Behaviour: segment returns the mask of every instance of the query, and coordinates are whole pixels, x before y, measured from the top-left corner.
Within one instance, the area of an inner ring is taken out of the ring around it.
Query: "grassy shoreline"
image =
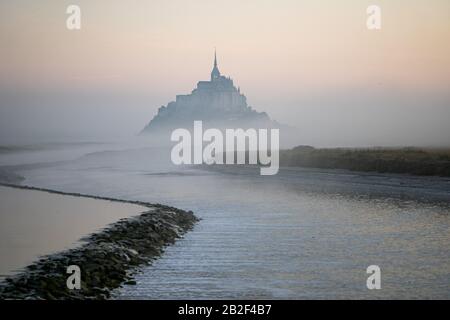
[[[386,173],[397,173],[427,176],[437,176],[450,177],[450,149],[426,148],[347,148],[335,148],[319,149],[309,146],[299,146],[289,150],[280,150],[280,166],[291,167],[302,167],[328,169],[344,169],[354,171]]]

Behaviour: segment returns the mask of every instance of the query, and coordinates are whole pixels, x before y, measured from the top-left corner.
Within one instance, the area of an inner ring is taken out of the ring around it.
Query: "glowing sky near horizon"
[[[431,132],[429,137],[419,143],[430,144],[450,135],[442,118],[449,116],[450,52],[450,2],[446,0],[390,0],[368,1],[364,0],[326,1],[205,0],[185,1],[181,0],[33,1],[18,0],[0,2],[0,91],[9,93],[0,106],[2,115],[14,114],[12,105],[33,109],[33,98],[37,95],[50,104],[61,105],[65,95],[76,106],[73,97],[95,95],[96,104],[107,104],[98,95],[121,94],[124,102],[129,96],[130,126],[140,126],[143,113],[150,118],[156,108],[173,100],[176,94],[190,93],[198,80],[207,80],[212,64],[213,49],[217,46],[220,72],[232,77],[246,95],[250,104],[280,121],[305,128],[305,135],[319,144],[387,144],[390,135],[403,137],[397,144],[411,143],[406,137],[412,128],[419,126],[419,130]],[[335,120],[313,125],[330,127],[329,136],[339,132],[350,137],[369,129],[366,141],[316,139],[320,133],[309,130],[304,118],[315,120],[331,116]],[[82,31],[67,31],[65,9],[70,4],[78,4],[82,11]],[[382,8],[382,30],[369,32],[366,27],[366,7],[375,3]],[[369,126],[371,117],[377,122],[401,128],[384,135]],[[367,100],[373,100],[356,113],[358,124],[354,132],[349,128],[348,113]],[[367,106],[374,104],[392,105],[385,115]],[[411,122],[409,127],[399,126],[406,113]],[[422,100],[431,102],[428,106],[407,104]],[[120,115],[120,106],[111,106],[115,114]]]

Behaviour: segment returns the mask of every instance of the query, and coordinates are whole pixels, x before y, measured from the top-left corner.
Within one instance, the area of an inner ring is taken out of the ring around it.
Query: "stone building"
[[[274,122],[270,120],[265,112],[257,112],[247,105],[247,100],[245,95],[241,94],[240,89],[235,87],[232,78],[223,76],[219,71],[216,52],[214,55],[214,63],[209,81],[199,81],[196,88],[189,94],[185,95],[177,95],[176,100],[171,102],[166,106],[160,107],[157,114],[143,130],[142,133],[146,133],[161,129],[169,129],[181,127],[191,128],[193,120],[202,120],[211,126],[222,127],[246,127],[263,126],[273,127]]]

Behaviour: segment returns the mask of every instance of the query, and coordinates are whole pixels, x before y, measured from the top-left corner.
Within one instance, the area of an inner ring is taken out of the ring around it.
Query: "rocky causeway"
[[[150,264],[162,254],[165,247],[173,243],[185,233],[191,229],[199,219],[190,211],[186,211],[168,206],[137,201],[129,201],[71,193],[56,192],[51,190],[22,186],[12,186],[17,188],[30,189],[75,196],[130,203],[146,207],[146,211],[135,217],[121,219],[100,231],[83,238],[80,246],[60,252],[41,257],[40,259],[24,268],[21,272],[5,279],[0,285],[0,299],[54,299],[58,300],[87,299],[107,299],[111,297],[111,292],[123,284],[134,284],[133,275],[141,266]],[[80,269],[81,289],[69,289],[67,285],[68,274],[67,268],[73,265],[78,266]]]

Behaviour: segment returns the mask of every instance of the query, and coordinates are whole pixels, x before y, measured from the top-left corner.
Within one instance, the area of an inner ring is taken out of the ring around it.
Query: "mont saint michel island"
[[[219,70],[216,52],[214,53],[214,62],[209,81],[199,81],[196,88],[190,94],[180,95],[176,95],[176,100],[168,103],[167,106],[161,106],[158,110],[157,114],[140,133],[144,134],[166,132],[180,127],[187,128],[191,128],[195,120],[202,120],[206,127],[223,128],[278,128],[279,124],[275,121],[271,120],[266,112],[258,112],[248,105],[246,96],[242,94],[240,88],[235,86],[232,79],[221,74]]]

